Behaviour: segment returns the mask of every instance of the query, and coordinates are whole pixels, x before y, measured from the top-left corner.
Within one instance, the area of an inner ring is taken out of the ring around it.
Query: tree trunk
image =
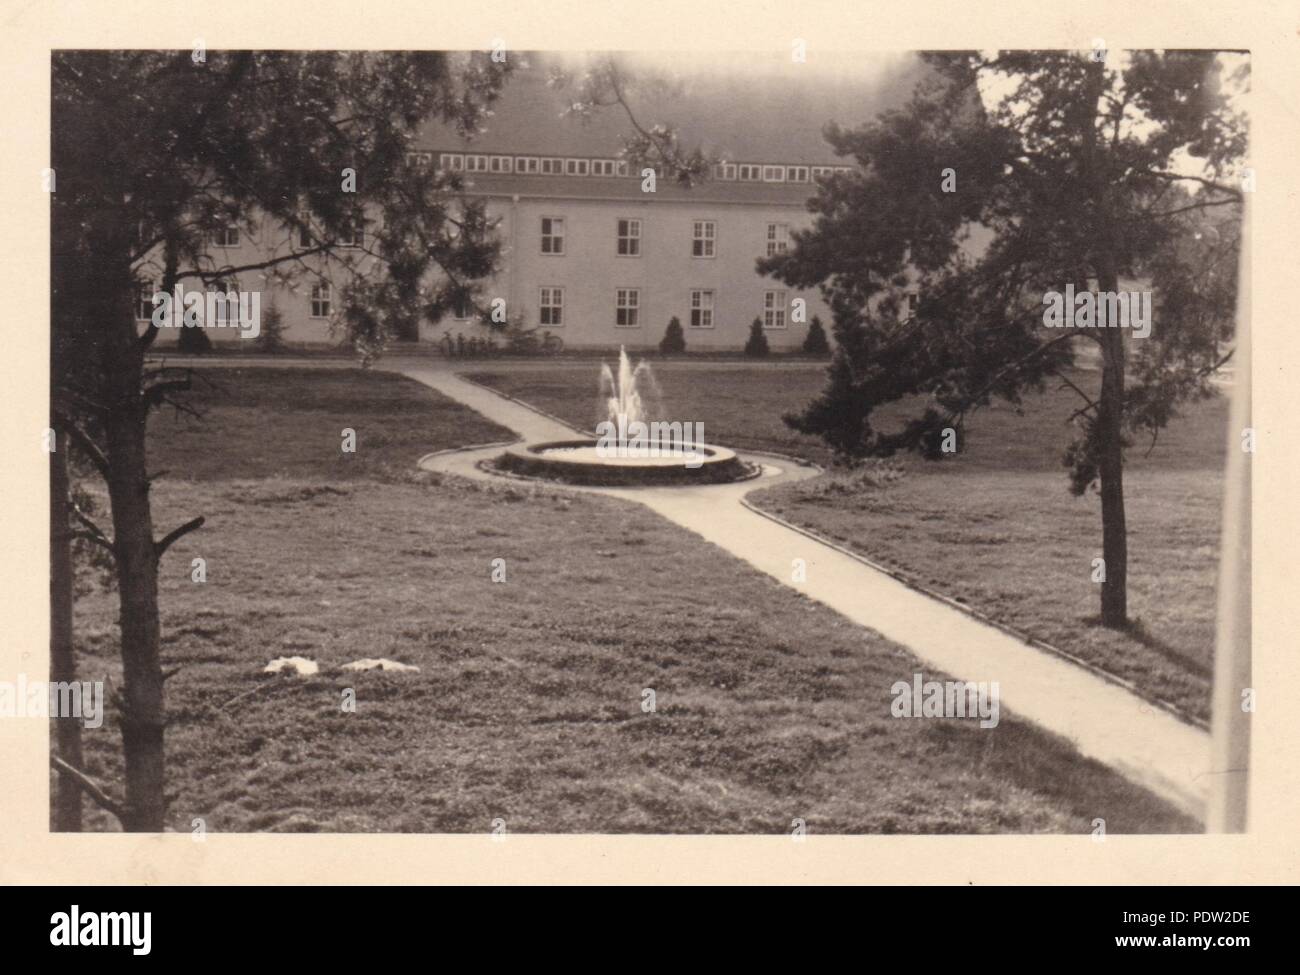
[[[1104,626],[1115,628],[1127,627],[1127,536],[1123,484],[1125,368],[1124,338],[1119,328],[1110,323],[1098,331],[1102,352],[1102,385],[1095,422],[1095,430],[1102,513],[1104,573],[1101,594],[1101,620]],[[1082,180],[1092,201],[1093,239],[1098,243],[1091,262],[1096,272],[1098,292],[1118,292],[1118,270],[1116,263],[1118,224],[1110,195],[1109,175],[1098,146],[1097,127],[1104,114],[1102,103],[1106,85],[1104,62],[1090,61],[1087,70],[1086,112],[1082,112]]]
[[[128,268],[112,275],[105,310],[114,320],[106,324],[109,331],[105,377],[107,401],[115,404],[104,419],[106,453],[109,464],[108,489],[111,501],[120,607],[121,648],[124,673],[121,719],[125,765],[125,828],[131,831],[163,831],[165,812],[164,783],[164,691],[160,655],[160,631],[157,585],[157,568],[147,473],[145,443],[147,406],[141,394],[142,358],[131,308],[133,286]]]
[[[1102,514],[1104,574],[1101,592],[1101,619],[1104,626],[1118,628],[1127,627],[1127,536],[1123,479],[1123,461],[1124,439],[1123,420],[1125,351],[1122,334],[1118,328],[1109,327],[1101,330],[1103,360],[1102,385],[1097,416],[1098,461]],[[1114,275],[1106,275],[1098,283],[1101,292],[1118,290]]]
[[[54,452],[51,457],[50,498],[51,538],[50,612],[51,622],[50,652],[51,656],[50,680],[54,682],[69,682],[77,680],[73,641],[73,573],[71,528],[69,510],[68,437],[56,432]],[[55,831],[78,832],[82,830],[82,797],[80,787],[67,776],[59,775],[57,779],[54,803],[54,827]],[[81,718],[69,715],[55,718],[57,754],[76,769],[83,769]]]

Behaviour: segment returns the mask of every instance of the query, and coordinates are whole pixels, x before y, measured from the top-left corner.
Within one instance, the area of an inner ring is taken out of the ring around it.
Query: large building
[[[630,64],[633,77],[672,78],[672,86],[642,84],[627,101],[639,124],[672,124],[685,147],[702,149],[715,162],[707,178],[686,189],[661,173],[652,182],[620,156],[633,119],[617,104],[580,116],[565,111],[575,98],[575,87],[553,84],[556,68],[582,69],[556,55],[522,55],[483,130],[467,138],[442,125],[429,126],[411,149],[411,162],[463,173],[468,194],[485,198],[503,247],[497,273],[481,285],[477,309],[467,302],[437,322],[420,325],[421,341],[491,335],[479,312],[486,306],[504,307],[509,320],[554,332],[567,348],[654,347],[673,316],[681,322],[689,350],[740,350],[757,318],[774,350],[798,349],[814,315],[829,326],[829,314],[816,291],[799,291],[757,273],[756,261],[786,248],[791,232],[812,223],[806,204],[824,175],[849,169],[853,161],[835,156],[821,133],[828,122],[858,125],[907,99],[920,69],[913,59],[795,61],[786,53]],[[273,302],[282,315],[290,342],[337,341],[338,285],[323,279],[302,279],[292,288],[270,281],[229,281],[227,287],[263,289],[262,312]],[[213,246],[216,264],[251,264],[254,255],[294,245],[288,228],[260,227],[253,239],[234,228]]]

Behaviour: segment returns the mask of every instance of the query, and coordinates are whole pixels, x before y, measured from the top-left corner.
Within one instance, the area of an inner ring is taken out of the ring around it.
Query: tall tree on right
[[[1109,627],[1127,626],[1127,538],[1123,482],[1124,450],[1138,434],[1155,438],[1184,402],[1213,395],[1212,376],[1231,354],[1247,124],[1229,96],[1246,89],[1246,58],[1206,51],[1050,52],[948,53],[925,55],[931,71],[906,105],[854,130],[830,126],[826,136],[837,153],[857,160],[857,171],[823,179],[809,206],[817,219],[807,231],[795,232],[789,251],[759,261],[759,270],[798,288],[820,286],[834,314],[836,345],[826,390],[802,412],[785,418],[793,428],[821,436],[843,455],[882,456],[907,448],[938,458],[947,428],[960,432],[966,413],[998,396],[1013,402],[1056,375],[1082,397],[1064,458],[1076,496],[1095,486],[1101,495],[1104,571],[1100,620]],[[1122,282],[1139,281],[1154,294],[1153,324],[1146,338],[1127,328],[1047,329],[1043,318],[1046,294],[1120,291]],[[1091,341],[1099,348],[1101,387],[1090,395],[1069,378],[1078,346]],[[923,404],[899,429],[874,431],[869,416],[879,405],[917,396]],[[921,294],[915,313],[905,313],[899,302],[907,285]]]

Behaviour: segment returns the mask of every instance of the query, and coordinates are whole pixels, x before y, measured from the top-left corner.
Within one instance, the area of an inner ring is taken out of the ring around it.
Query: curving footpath
[[[743,498],[755,489],[814,476],[816,472],[775,457],[741,453],[743,457],[764,467],[764,477],[735,484],[666,488],[564,488],[573,491],[592,491],[641,503],[783,583],[824,604],[854,622],[908,648],[922,664],[966,681],[998,681],[1001,706],[1072,742],[1081,754],[1102,762],[1191,815],[1203,820],[1212,775],[1209,735],[1093,673],[1032,646],[949,605],[917,591],[862,561],[744,506]],[[451,364],[437,360],[391,358],[384,367],[422,383],[514,431],[524,441],[568,439],[581,434],[564,423],[455,375]],[[497,479],[476,465],[501,451],[498,445],[428,455],[420,461],[423,468],[479,479]],[[282,359],[243,356],[226,360],[168,357],[169,364],[211,367],[282,367],[354,368],[351,360],[287,362]],[[800,558],[806,563],[805,582],[792,582],[792,563]]]
[[[1071,741],[1081,754],[1101,761],[1195,817],[1203,818],[1210,780],[1209,735],[1081,667],[1038,649],[947,604],[923,594],[867,564],[744,506],[743,497],[757,488],[814,476],[815,471],[769,456],[741,454],[764,467],[763,478],[735,484],[664,488],[574,488],[636,501],[860,625],[908,648],[924,665],[967,681],[998,681],[1003,707]],[[581,433],[555,419],[454,375],[447,366],[393,364],[398,372],[424,384],[516,432],[525,441],[569,439]],[[496,446],[435,454],[422,458],[421,467],[478,479],[495,479],[476,465],[502,450]],[[805,581],[792,582],[793,560],[804,559]]]

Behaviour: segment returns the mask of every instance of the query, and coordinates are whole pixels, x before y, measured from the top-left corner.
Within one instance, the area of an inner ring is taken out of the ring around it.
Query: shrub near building
[[[831,351],[824,328],[819,316],[814,316],[811,321],[802,348],[803,353],[808,355],[823,356],[829,355]]]
[[[681,323],[677,316],[673,316],[668,323],[665,333],[659,344],[660,351],[664,354],[680,354],[685,352],[686,344]]]

